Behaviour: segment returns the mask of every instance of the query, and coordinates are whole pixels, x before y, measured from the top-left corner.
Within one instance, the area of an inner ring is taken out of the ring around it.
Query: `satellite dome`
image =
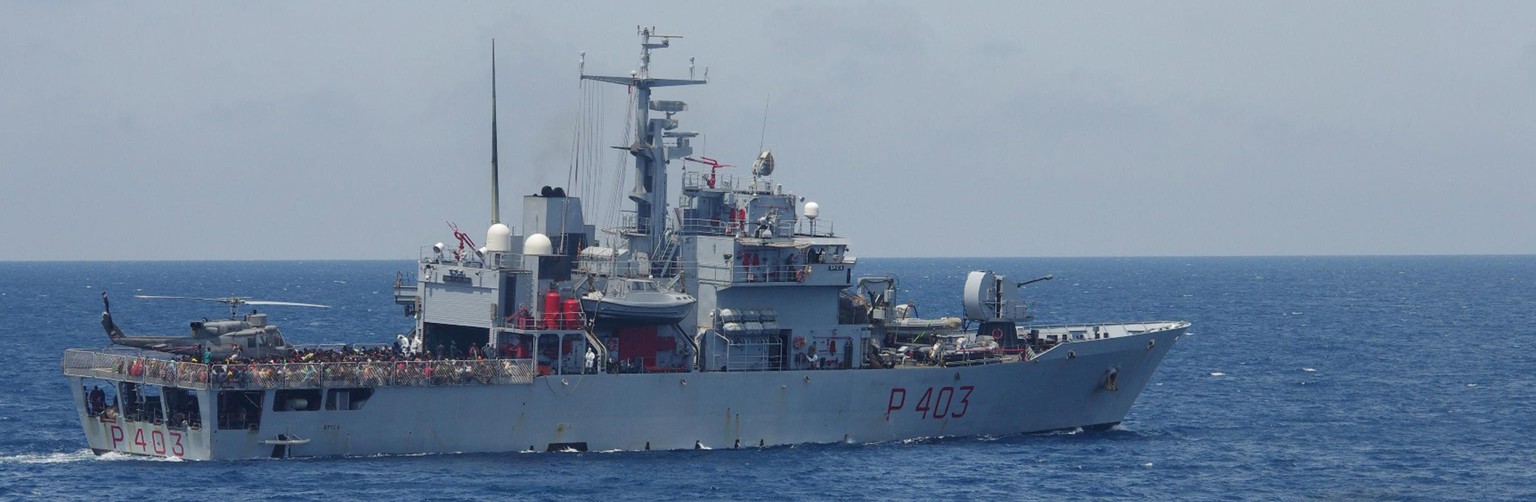
[[[509,252],[511,243],[511,229],[506,225],[501,223],[497,223],[490,226],[487,232],[485,250],[491,252]]]
[[[535,233],[526,237],[523,247],[523,254],[531,256],[550,256],[554,255],[551,241],[546,235],[539,233]]]
[[[804,206],[804,213],[805,217],[811,220],[815,220],[819,215],[819,204],[815,202],[807,202]]]

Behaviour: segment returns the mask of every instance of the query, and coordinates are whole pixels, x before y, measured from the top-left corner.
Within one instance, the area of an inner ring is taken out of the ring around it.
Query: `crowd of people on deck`
[[[210,346],[199,346],[193,354],[179,354],[170,359],[141,358],[125,359],[117,364],[117,373],[173,381],[202,382],[223,388],[264,387],[295,385],[312,386],[322,382],[340,382],[358,385],[429,385],[487,383],[518,376],[518,367],[507,364],[486,364],[486,360],[519,358],[528,351],[511,343],[499,348],[488,343],[461,350],[451,340],[447,346],[439,344],[436,351],[412,351],[397,342],[391,346],[302,347],[257,358],[243,356],[237,348],[225,357],[215,357]]]
[[[434,351],[417,349],[413,350],[397,341],[391,346],[355,346],[345,343],[338,348],[324,347],[311,347],[295,348],[280,354],[270,354],[265,357],[247,357],[242,354],[238,345],[232,345],[232,352],[226,357],[214,357],[211,346],[199,345],[193,354],[178,354],[173,359],[177,362],[212,364],[278,364],[346,362],[384,362],[454,360],[476,360],[525,357],[526,350],[514,344],[504,344],[500,349],[488,342],[483,345],[471,344],[468,349],[460,350],[455,340],[446,345],[439,343]]]

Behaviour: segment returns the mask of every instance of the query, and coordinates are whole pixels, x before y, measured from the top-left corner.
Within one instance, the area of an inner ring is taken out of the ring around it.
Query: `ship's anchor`
[[[1106,390],[1113,391],[1118,391],[1118,385],[1117,380],[1118,374],[1118,370],[1114,368],[1110,368],[1106,374],[1106,379],[1104,387]]]

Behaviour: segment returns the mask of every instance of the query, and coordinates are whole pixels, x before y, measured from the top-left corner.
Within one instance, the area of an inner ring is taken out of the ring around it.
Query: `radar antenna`
[[[754,163],[753,170],[754,176],[769,176],[773,172],[774,166],[774,159],[771,151],[766,150],[762,150]]]

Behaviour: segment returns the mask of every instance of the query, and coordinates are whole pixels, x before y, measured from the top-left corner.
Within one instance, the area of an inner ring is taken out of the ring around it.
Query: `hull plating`
[[[366,405],[357,410],[264,411],[259,430],[190,429],[123,421],[103,422],[78,410],[92,449],[193,459],[228,459],[272,456],[278,435],[310,441],[288,447],[287,455],[312,456],[514,451],[559,449],[620,450],[722,448],[834,442],[876,442],[924,437],[1022,433],[1113,424],[1123,418],[1185,326],[1143,334],[1063,344],[1028,361],[960,367],[909,367],[886,369],[709,373],[554,375],[535,378],[532,384],[378,388]],[[1109,369],[1117,370],[1114,390],[1106,383]]]

